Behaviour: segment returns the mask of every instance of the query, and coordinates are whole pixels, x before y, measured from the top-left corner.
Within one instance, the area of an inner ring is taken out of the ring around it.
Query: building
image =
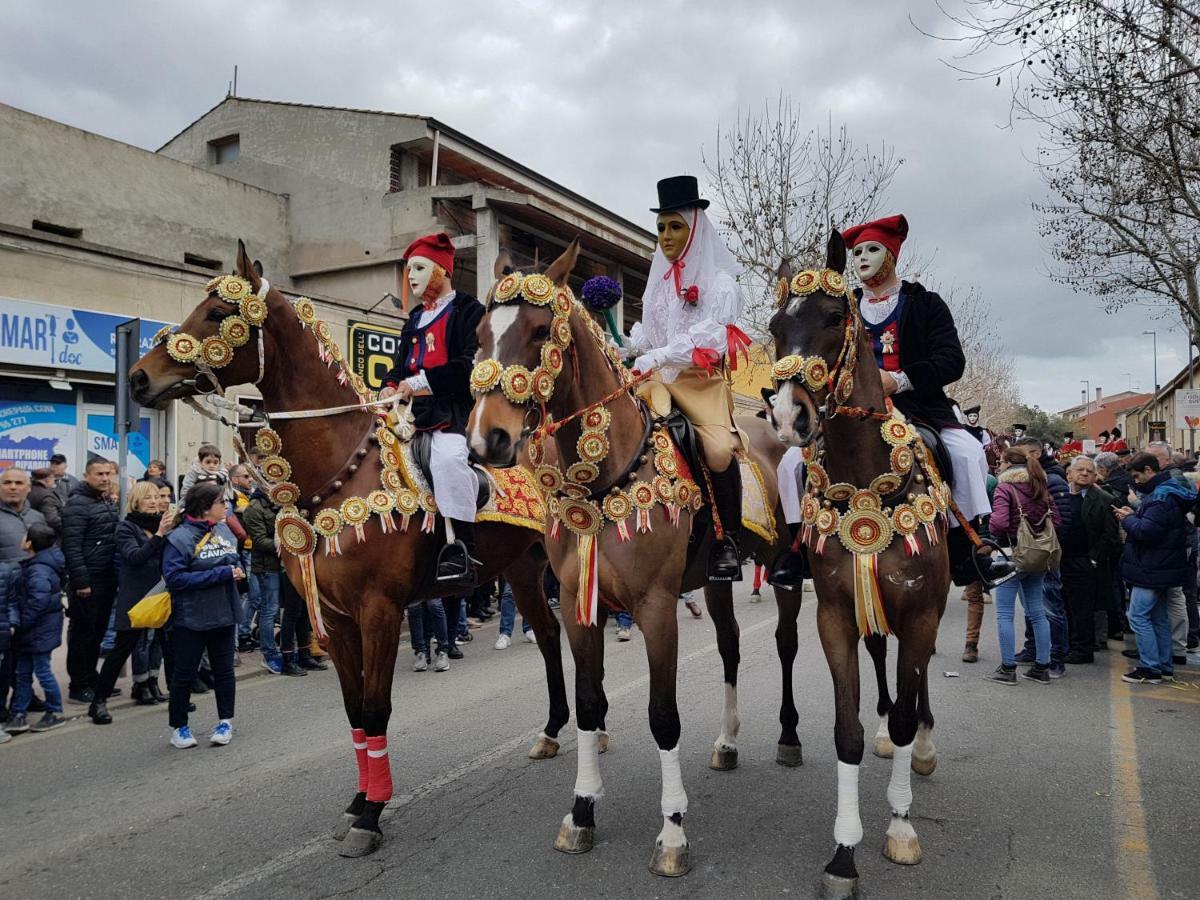
[[[389,364],[403,315],[396,299],[404,295],[401,254],[415,236],[444,228],[458,249],[454,287],[481,296],[489,289],[498,258],[526,267],[547,265],[578,234],[584,243],[572,286],[598,273],[619,279],[628,298],[642,296],[654,242],[653,234],[430,117],[227,97],[154,153],[0,104],[0,313],[0,463],[35,467],[55,452],[65,453],[74,472],[92,455],[115,456],[113,328],[124,319],[141,318],[142,352],[162,323],[177,323],[200,301],[206,280],[231,269],[240,237],[277,288],[311,297],[361,372],[375,387]],[[142,410],[141,434],[132,437],[128,472],[138,476],[150,458],[164,458],[171,474],[183,474],[201,441],[232,444],[221,428],[175,403],[165,412]],[[257,394],[247,386],[230,391],[253,405]],[[633,301],[621,311],[627,324],[641,313]]]
[[[1200,411],[1195,403],[1187,404],[1188,397],[1185,393],[1200,387],[1200,356],[1190,364],[1186,365],[1141,405],[1126,411],[1117,423],[1131,448],[1144,448],[1149,441],[1166,440],[1175,449],[1191,451],[1196,449],[1196,429],[1188,426],[1186,417],[1190,417],[1200,427]]]
[[[1076,422],[1075,435],[1080,439],[1094,439],[1102,432],[1110,431],[1114,427],[1121,427],[1119,423],[1121,414],[1145,404],[1153,395],[1149,393],[1126,391],[1104,396],[1101,387],[1096,387],[1094,398],[1057,413],[1061,418]]]

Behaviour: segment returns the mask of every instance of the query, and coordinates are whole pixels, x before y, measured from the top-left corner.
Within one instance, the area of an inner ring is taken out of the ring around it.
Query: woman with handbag
[[[187,494],[180,520],[165,542],[162,573],[170,597],[174,671],[169,706],[172,746],[182,750],[198,744],[187,723],[192,681],[197,675],[202,655],[207,651],[213,677],[219,722],[210,735],[211,744],[226,745],[232,738],[236,680],[234,673],[235,632],[241,610],[238,583],[246,578],[239,552],[240,542],[225,524],[226,510],[223,485],[214,481],[198,482]]]
[[[1013,623],[1016,598],[1019,592],[1026,615],[1032,623],[1037,661],[1022,675],[1036,683],[1049,685],[1050,633],[1044,602],[1043,587],[1046,571],[1057,566],[1059,550],[1055,529],[1061,525],[1060,514],[1051,497],[1045,473],[1037,459],[1027,456],[1023,449],[1015,447],[1004,450],[998,484],[994,494],[989,530],[997,540],[1014,548],[1013,557],[1017,571],[1012,577],[996,586],[994,593],[998,633],[1002,663],[988,678],[1005,685],[1016,685],[1015,639]]]
[[[114,647],[108,654],[100,671],[93,701],[87,713],[95,725],[112,723],[106,702],[127,659],[133,658],[133,680],[132,697],[139,705],[152,705],[164,699],[157,684],[157,672],[151,679],[147,654],[134,652],[153,630],[133,627],[128,613],[160,580],[165,535],[171,530],[171,522],[165,518],[158,486],[150,482],[137,482],[129,492],[126,517],[117,525],[114,537],[118,575],[118,590],[114,608],[116,639]]]

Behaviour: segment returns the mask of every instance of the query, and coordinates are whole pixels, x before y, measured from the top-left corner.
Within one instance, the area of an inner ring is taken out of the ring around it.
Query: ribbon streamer
[[[314,561],[311,554],[296,556],[300,566],[302,586],[311,625],[319,641],[323,644],[327,641],[329,636],[321,615]]]
[[[598,570],[598,551],[595,535],[585,534],[578,536],[577,553],[580,565],[576,609],[576,619],[578,624],[592,626],[597,625],[599,575]]]
[[[750,362],[749,351],[751,341],[748,335],[734,324],[726,325],[727,340],[727,357],[732,371],[736,371],[738,366],[738,355],[742,355],[748,366]]]
[[[878,635],[886,635],[891,633],[884,611],[878,578],[878,554],[853,554],[855,563],[854,581],[855,589],[855,609],[857,625],[861,636]]]

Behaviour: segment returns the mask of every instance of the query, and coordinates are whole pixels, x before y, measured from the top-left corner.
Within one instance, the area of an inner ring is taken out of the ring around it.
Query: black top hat
[[[1023,432],[1027,430],[1027,425],[1019,423],[1014,423],[1012,426],[1013,430],[1016,431],[1018,430]]]
[[[1107,438],[1110,434],[1108,430],[1103,430],[1098,434],[1097,438]]]
[[[1064,434],[1064,439],[1068,441],[1074,438],[1074,434],[1072,431],[1065,431]]]
[[[979,414],[981,409],[981,405],[976,405],[962,410],[965,415]]]
[[[663,179],[657,183],[659,207],[649,210],[655,213],[670,212],[690,208],[708,209],[709,201],[699,197],[698,181],[695,176],[682,175]]]

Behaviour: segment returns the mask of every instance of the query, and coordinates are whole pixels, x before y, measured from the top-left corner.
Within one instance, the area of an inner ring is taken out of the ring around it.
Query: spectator
[[[408,608],[410,635],[410,646],[414,653],[413,672],[426,672],[432,661],[436,672],[448,671],[450,667],[449,659],[445,651],[448,641],[448,632],[444,606],[438,599],[431,599],[413,602]],[[437,657],[433,656],[432,641],[435,637],[438,643]]]
[[[1106,649],[1108,594],[1111,587],[1110,562],[1120,549],[1118,527],[1112,511],[1117,499],[1096,485],[1097,471],[1094,462],[1086,456],[1077,456],[1070,462],[1069,473],[1071,516],[1060,534],[1062,549],[1061,579],[1070,615],[1070,651],[1065,659],[1068,664],[1092,664],[1095,648]]]
[[[304,675],[308,671],[322,671],[327,669],[327,665],[314,658],[309,650],[311,627],[308,612],[304,598],[287,577],[286,570],[280,573],[280,604],[283,614],[279,645],[281,653],[283,674],[294,675]]]
[[[166,467],[164,462],[158,459],[154,459],[149,462],[146,468],[145,472],[140,480],[151,483],[160,488],[164,487],[169,491],[172,503],[174,499],[174,491],[170,483],[166,477]]]
[[[505,579],[500,581],[500,611],[499,634],[494,646],[498,650],[505,650],[511,645],[517,610],[516,603],[512,593],[511,587]],[[522,617],[522,630],[524,639],[528,642],[535,643],[536,639],[532,631],[532,626]]]
[[[117,586],[113,562],[115,551],[114,535],[118,519],[116,506],[108,499],[112,483],[112,469],[108,461],[97,457],[90,460],[85,468],[84,479],[73,491],[63,510],[62,548],[66,559],[69,580],[67,649],[68,697],[71,702],[90,706],[94,698],[99,652],[115,598]]]
[[[211,744],[226,745],[232,740],[236,685],[233,660],[240,603],[236,582],[247,577],[240,564],[238,542],[225,524],[226,509],[223,485],[214,481],[200,481],[189,489],[179,521],[166,539],[163,555],[163,575],[172,599],[174,670],[169,702],[169,723],[173,731],[170,744],[180,750],[197,746],[187,720],[191,685],[198,672],[202,655],[207,652],[213,676],[219,722],[210,735]]]
[[[245,527],[251,542],[251,570],[259,586],[258,625],[259,641],[263,659],[263,666],[275,674],[282,674],[282,658],[275,644],[275,622],[278,615],[280,596],[281,563],[275,541],[275,525],[278,509],[261,490],[255,488],[243,516]],[[250,637],[249,622],[244,622],[246,639]]]
[[[68,473],[66,456],[59,454],[54,454],[49,461],[49,468],[55,479],[55,488],[65,507],[70,495],[79,484],[79,479]]]
[[[229,468],[229,486],[232,512],[241,531],[241,552],[243,567],[247,572],[247,590],[243,597],[244,602],[242,620],[239,626],[238,643],[239,652],[247,652],[254,649],[251,633],[251,623],[261,604],[261,589],[258,578],[254,570],[251,552],[253,541],[245,527],[245,514],[255,487],[247,465],[237,464]]]
[[[0,589],[19,574],[19,564],[28,556],[23,547],[28,528],[36,524],[47,524],[41,513],[33,509],[28,500],[31,490],[29,475],[23,469],[12,467],[0,473]],[[15,655],[7,652],[0,660],[0,711],[6,710],[9,691],[15,672]],[[11,613],[17,614],[15,605]],[[0,618],[0,628],[4,620]]]
[[[1010,447],[1004,451],[989,527],[991,534],[1001,543],[1015,544],[1022,518],[1036,530],[1061,526],[1061,516],[1050,492],[1045,473],[1036,457],[1021,447]],[[1035,644],[1034,664],[1022,676],[1041,684],[1049,684],[1050,648],[1050,630],[1043,602],[1044,572],[1020,572],[995,587],[995,603],[1002,663],[989,678],[1007,685],[1016,685],[1013,619],[1016,595],[1020,594],[1023,607],[1032,627]]]
[[[109,724],[113,720],[105,703],[126,661],[133,656],[133,685],[131,696],[140,705],[152,705],[161,701],[162,695],[157,683],[157,671],[151,676],[149,654],[135,654],[139,641],[153,640],[153,629],[134,628],[129,621],[129,610],[152,590],[161,578],[163,550],[166,536],[171,528],[171,521],[164,516],[165,508],[160,501],[160,487],[151,482],[141,480],[130,490],[126,517],[117,525],[115,536],[118,571],[118,590],[114,607],[116,616],[116,640],[100,671],[94,699],[87,713],[95,724]]]
[[[1118,507],[1115,512],[1126,535],[1126,541],[1122,557],[1122,575],[1132,586],[1128,619],[1137,641],[1139,665],[1122,677],[1128,683],[1159,683],[1164,679],[1173,680],[1174,668],[1168,602],[1169,590],[1182,584],[1187,570],[1185,525],[1187,511],[1196,500],[1196,489],[1181,483],[1162,471],[1156,454],[1139,453],[1131,461],[1129,467],[1142,501],[1135,510],[1127,506]]]
[[[30,506],[42,514],[46,522],[57,534],[61,534],[63,502],[55,488],[55,477],[49,468],[38,468],[31,473],[31,487],[29,497]]]
[[[1189,624],[1189,593],[1193,608],[1195,604],[1195,565],[1197,551],[1199,547],[1196,529],[1186,517],[1183,524],[1187,551],[1187,567],[1183,580],[1168,590],[1168,613],[1172,636],[1173,658],[1174,665],[1186,665]],[[1155,456],[1159,464],[1160,472],[1167,474],[1184,489],[1195,489],[1175,459],[1183,454],[1173,454],[1169,444],[1161,441],[1149,443],[1146,450]],[[1184,590],[1190,580],[1192,591]],[[1138,504],[1129,504],[1135,508]]]
[[[1130,452],[1127,443],[1123,440],[1120,428],[1115,427],[1111,430],[1110,439],[1100,449],[1105,452],[1111,452],[1120,455],[1123,453],[1127,455]]]
[[[1128,497],[1133,491],[1134,482],[1117,454],[1113,452],[1102,452],[1094,458],[1101,481],[1101,486],[1116,499],[1116,504],[1121,505],[1128,502]],[[1126,587],[1120,573],[1120,553],[1116,552],[1110,562],[1109,569],[1110,582],[1108,620],[1108,640],[1121,641],[1128,629],[1125,617]]]
[[[213,480],[218,481],[223,487],[228,481],[228,476],[221,463],[221,452],[215,445],[206,443],[199,446],[197,453],[197,458],[185,476],[179,492],[179,503],[185,503],[188,492],[198,481]]]
[[[631,640],[634,621],[631,613],[625,610],[617,610],[614,615],[616,626],[616,635],[618,642],[627,642]]]
[[[65,560],[58,546],[56,532],[44,523],[30,525],[24,545],[28,556],[21,564],[20,589],[17,593],[19,625],[12,638],[16,681],[8,731],[15,734],[31,730],[35,732],[47,731],[65,724],[61,692],[51,667],[51,652],[62,643],[63,617],[62,592],[66,574]],[[36,675],[45,697],[45,713],[32,727],[26,719],[32,696],[32,680]]]
[[[0,564],[0,673],[9,673],[0,679],[0,745],[12,739],[3,725],[9,721],[7,702],[8,686],[15,671],[13,662],[12,635],[19,623],[19,589],[14,582],[19,576],[21,571],[18,566],[10,564]]]
[[[1122,464],[1116,453],[1106,451],[1098,454],[1094,460],[1100,480],[1100,485],[1110,494],[1123,503],[1134,486],[1134,481]]]

